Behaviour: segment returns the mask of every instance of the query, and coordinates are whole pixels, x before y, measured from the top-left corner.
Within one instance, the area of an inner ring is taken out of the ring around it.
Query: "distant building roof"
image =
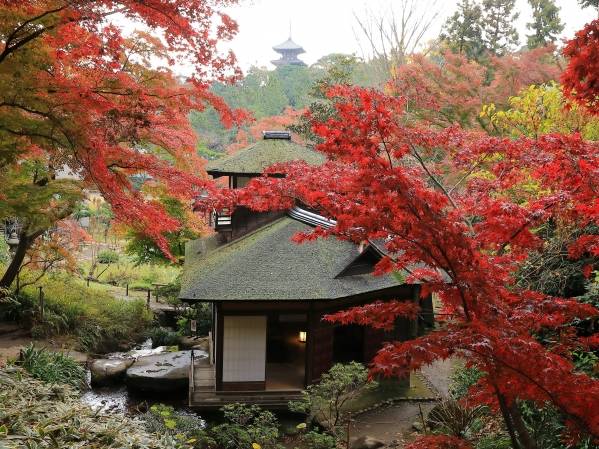
[[[276,46],[272,47],[275,51],[280,53],[287,52],[292,52],[296,54],[306,53],[305,52],[305,51],[302,47],[297,44],[289,37],[288,40],[283,43]]]
[[[312,149],[308,148],[286,139],[267,138],[259,141],[241,150],[234,154],[212,162],[207,167],[207,172],[214,177],[233,175],[232,174],[261,176],[267,168],[274,164],[289,162],[296,160],[301,160],[305,161],[310,165],[317,166],[323,164],[326,160],[326,156]]]
[[[303,48],[297,44],[289,37],[289,39],[283,43],[279,45],[272,47],[275,51],[281,54],[280,58],[276,60],[271,60],[271,63],[276,66],[292,65],[299,66],[306,66],[307,64],[298,58],[298,55],[306,52]]]
[[[290,240],[296,233],[310,230],[312,226],[296,219],[283,217],[225,245],[215,248],[211,240],[200,239],[186,244],[186,266],[180,296],[182,300],[199,301],[261,300],[316,300],[339,299],[395,287],[399,285],[392,275],[376,276],[369,274],[339,276],[360,254],[359,246],[347,241],[341,241],[334,238],[322,239],[298,245]]]

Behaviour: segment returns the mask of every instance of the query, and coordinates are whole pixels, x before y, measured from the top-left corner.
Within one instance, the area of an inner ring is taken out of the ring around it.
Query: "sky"
[[[307,52],[299,57],[308,64],[314,64],[320,57],[333,53],[345,53],[363,56],[354,33],[357,26],[354,14],[363,17],[366,5],[375,11],[384,10],[386,5],[394,3],[398,6],[399,0],[345,0],[241,0],[239,5],[229,8],[226,12],[239,23],[239,32],[235,39],[222,45],[221,50],[232,49],[238,57],[239,65],[244,72],[252,65],[274,69],[269,61],[280,56],[272,50],[273,46],[280,44],[288,39],[291,22],[291,36],[295,42],[303,47]],[[556,0],[557,7],[561,7],[560,18],[566,25],[562,37],[570,38],[587,23],[597,17],[597,11],[592,8],[581,9],[575,0]],[[521,45],[525,44],[526,23],[531,21],[532,11],[527,0],[517,0],[516,7],[520,12],[520,17],[516,23],[520,36]],[[456,11],[457,0],[438,0],[438,4],[442,5],[442,14],[425,40],[435,38],[446,18]],[[422,0],[418,4],[423,5],[426,1]]]

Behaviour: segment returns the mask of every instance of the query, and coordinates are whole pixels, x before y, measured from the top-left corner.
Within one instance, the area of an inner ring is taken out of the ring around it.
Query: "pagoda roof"
[[[297,44],[289,37],[288,40],[283,43],[276,46],[272,47],[275,51],[279,52],[292,51],[297,52],[297,54],[305,53],[305,51],[302,47]]]
[[[284,163],[296,160],[302,160],[313,166],[317,166],[323,164],[326,160],[326,156],[312,149],[308,148],[286,139],[268,138],[259,141],[239,151],[234,154],[212,162],[207,167],[207,173],[215,177],[234,175],[251,175],[258,176],[262,175],[267,168],[277,163]]]
[[[352,263],[362,255],[359,246],[351,242],[329,238],[298,244],[290,240],[296,233],[310,230],[314,227],[300,220],[289,217],[283,217],[222,246],[214,247],[209,237],[186,243],[186,260],[180,298],[189,302],[204,301],[322,300],[342,299],[396,287],[400,285],[392,275],[374,276],[370,274],[342,275]]]

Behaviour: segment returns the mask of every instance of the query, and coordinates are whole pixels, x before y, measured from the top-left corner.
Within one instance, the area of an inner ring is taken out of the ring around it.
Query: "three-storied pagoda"
[[[305,51],[302,47],[297,44],[289,37],[287,41],[279,45],[272,47],[277,53],[281,54],[281,57],[277,60],[271,60],[271,63],[276,66],[290,65],[301,66],[306,66],[307,64],[298,58],[299,54],[305,53]]]

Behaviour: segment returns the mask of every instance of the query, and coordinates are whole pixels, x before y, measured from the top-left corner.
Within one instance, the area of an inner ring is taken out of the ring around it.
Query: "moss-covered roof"
[[[230,156],[215,161],[209,164],[206,171],[211,175],[216,177],[224,175],[238,174],[242,175],[247,174],[261,175],[267,168],[274,164],[279,163],[290,162],[296,160],[302,160],[313,166],[320,165],[326,161],[326,156],[312,149],[305,147],[286,139],[263,139],[245,148]]]
[[[202,301],[252,300],[307,300],[343,298],[397,286],[397,281],[390,275],[377,277],[367,274],[334,278],[358,255],[359,247],[352,243],[331,238],[298,245],[290,240],[295,233],[311,229],[309,225],[288,217],[284,217],[226,245],[210,250],[211,240],[206,243],[204,238],[186,244],[186,262],[180,296],[181,300]]]

